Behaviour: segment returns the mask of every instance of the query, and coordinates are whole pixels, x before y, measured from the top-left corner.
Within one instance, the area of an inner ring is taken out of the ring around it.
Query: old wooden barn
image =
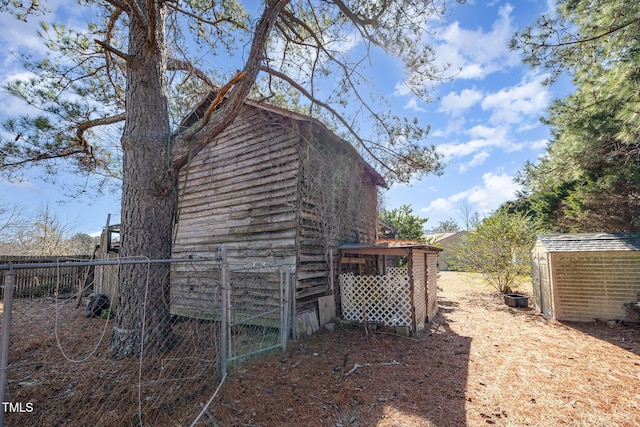
[[[632,308],[634,303],[640,301],[640,235],[629,233],[590,233],[586,234],[539,235],[532,250],[533,282],[533,290],[536,309],[546,315],[560,320],[581,321],[606,320],[638,320],[637,312]]]
[[[334,295],[334,259],[339,245],[347,243],[375,243],[377,230],[378,188],[385,185],[382,177],[367,163],[350,144],[339,138],[318,121],[304,115],[261,103],[246,101],[238,117],[224,132],[190,160],[181,172],[179,180],[179,216],[173,249],[173,257],[208,257],[225,245],[229,263],[240,264],[257,263],[291,265],[296,270],[292,286],[295,297],[294,310],[297,316],[318,318],[318,300]],[[193,317],[211,317],[211,293],[206,281],[196,286],[196,278],[183,271],[172,276],[171,312],[178,315]],[[190,126],[206,106],[206,102],[183,125]]]

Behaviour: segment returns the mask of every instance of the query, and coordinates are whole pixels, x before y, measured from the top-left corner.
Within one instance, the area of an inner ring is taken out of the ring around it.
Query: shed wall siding
[[[535,248],[532,254],[532,272],[533,288],[534,302],[536,310],[550,317],[554,316],[553,293],[550,277],[550,254],[539,247]]]
[[[415,317],[415,328],[417,332],[424,329],[425,323],[427,316],[427,292],[426,287],[427,283],[426,276],[427,271],[426,258],[422,251],[415,250],[411,252],[412,267],[411,278],[412,276],[413,294],[412,298]]]
[[[438,311],[437,294],[437,270],[438,254],[434,253],[426,253],[427,271],[427,285],[426,289],[427,293],[427,321],[431,323]]]
[[[342,243],[349,242],[374,243],[376,235],[377,185],[364,171],[361,161],[323,131],[314,131],[310,124],[252,106],[245,106],[234,123],[192,159],[181,172],[178,185],[179,209],[173,252],[174,257],[210,257],[217,253],[222,244],[226,245],[229,264],[266,263],[292,264],[296,266],[295,293],[297,301],[296,312],[317,310],[317,297],[329,293],[329,253]],[[211,312],[219,277],[206,278],[206,272],[197,269],[175,267],[172,274],[171,310],[176,314],[203,317],[200,313]]]
[[[636,251],[631,252],[613,251],[609,252],[558,253],[551,253],[551,264],[555,309],[555,317],[560,320],[567,320],[584,321],[623,319],[628,315],[625,305],[638,300],[640,289],[640,254]]]

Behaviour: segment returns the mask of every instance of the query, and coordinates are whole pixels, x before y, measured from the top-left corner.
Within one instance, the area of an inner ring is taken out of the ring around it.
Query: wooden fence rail
[[[79,260],[90,260],[90,256],[83,256],[65,257],[64,260],[59,257],[0,256],[0,264],[35,264],[50,263],[51,267],[41,267],[26,269],[16,269],[15,284],[16,288],[14,294],[16,298],[28,298],[68,294],[79,291],[92,283],[94,274],[94,266],[65,266],[63,261],[68,259]],[[0,274],[0,297],[4,298],[4,276]]]

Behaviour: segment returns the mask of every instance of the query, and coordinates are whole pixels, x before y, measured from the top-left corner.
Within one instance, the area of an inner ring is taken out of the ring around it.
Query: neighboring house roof
[[[244,104],[250,106],[286,117],[301,122],[307,123],[314,128],[327,136],[339,147],[349,153],[361,163],[365,171],[371,178],[376,185],[385,188],[389,188],[383,177],[372,167],[350,143],[340,138],[321,122],[315,118],[283,108],[272,105],[266,102],[260,102],[249,99],[245,99]],[[216,92],[211,92],[208,96],[203,99],[193,112],[186,117],[180,125],[180,129],[188,128],[203,116],[204,112],[215,98]]]
[[[640,250],[640,234],[630,233],[587,233],[583,234],[558,234],[538,235],[537,239],[544,247],[548,252],[594,252],[617,251],[636,251]]]
[[[460,231],[456,232],[445,232],[425,233],[424,238],[428,241],[435,243],[444,243],[451,238],[455,236],[468,233],[465,231]]]

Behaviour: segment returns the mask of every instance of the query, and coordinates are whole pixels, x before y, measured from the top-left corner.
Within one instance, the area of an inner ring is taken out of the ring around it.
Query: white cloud
[[[483,151],[489,153],[491,149],[499,148],[506,152],[511,152],[523,149],[526,144],[514,142],[509,135],[510,130],[508,126],[503,126],[489,127],[482,125],[477,125],[465,132],[472,138],[466,142],[460,143],[448,143],[437,145],[437,151],[442,154],[447,158],[451,159],[474,155]]]
[[[453,70],[460,70],[454,77],[460,79],[481,79],[494,72],[521,63],[516,52],[511,52],[508,47],[508,42],[515,30],[512,25],[510,16],[513,9],[511,5],[507,4],[499,9],[498,17],[494,22],[490,31],[486,32],[481,28],[474,30],[462,29],[457,21],[451,24],[437,37],[441,44],[437,48],[437,56],[441,62],[450,64]]]
[[[506,132],[504,128],[492,128],[482,125],[477,125],[467,131],[468,134],[473,138],[485,138],[487,139],[499,137],[506,137]]]
[[[463,112],[479,102],[483,96],[482,92],[474,89],[464,89],[459,94],[452,92],[443,97],[441,101],[439,111],[447,113],[454,117],[460,116]]]
[[[425,109],[418,106],[418,103],[416,98],[412,97],[404,106],[405,107],[402,108],[411,110],[417,112],[423,112],[427,111]]]
[[[422,214],[446,217],[456,217],[460,213],[458,207],[462,200],[468,201],[474,211],[479,213],[482,216],[486,216],[497,209],[501,204],[508,200],[515,198],[516,193],[521,187],[514,181],[513,177],[505,173],[486,172],[482,177],[482,184],[474,186],[467,190],[455,194],[446,198],[439,198],[433,201],[425,208],[420,209],[420,213]]]
[[[538,140],[531,143],[530,144],[531,149],[538,150],[546,149],[549,142],[548,139],[540,139],[542,140]]]
[[[3,179],[0,182],[0,188],[4,189],[3,192],[16,191],[24,193],[25,192],[30,192],[41,193],[41,189],[36,185],[30,181],[26,180],[18,181],[10,181]],[[5,203],[10,200],[4,200]]]
[[[486,96],[481,105],[484,110],[489,110],[492,112],[489,122],[493,124],[501,124],[508,123],[512,124],[521,123],[524,119],[543,115],[551,99],[550,91],[542,83],[546,76],[539,75],[530,80],[526,76],[525,81],[516,86],[503,89],[495,93]]]
[[[442,154],[447,158],[455,158],[464,157],[472,154],[490,146],[494,144],[492,142],[484,139],[475,139],[464,143],[457,144],[453,143],[441,144],[437,146],[437,151]]]
[[[481,151],[473,156],[472,160],[466,163],[461,164],[458,168],[459,173],[463,173],[472,168],[482,165],[485,161],[491,155],[486,151]]]
[[[504,173],[496,174],[489,172],[482,175],[483,185],[474,187],[468,197],[468,201],[482,214],[488,214],[497,209],[500,205],[506,201],[514,198],[516,193],[521,187],[514,181],[514,177]]]
[[[393,94],[395,96],[404,96],[408,95],[412,93],[411,89],[403,82],[402,81],[397,83],[396,84],[394,90],[395,88],[395,90]]]

